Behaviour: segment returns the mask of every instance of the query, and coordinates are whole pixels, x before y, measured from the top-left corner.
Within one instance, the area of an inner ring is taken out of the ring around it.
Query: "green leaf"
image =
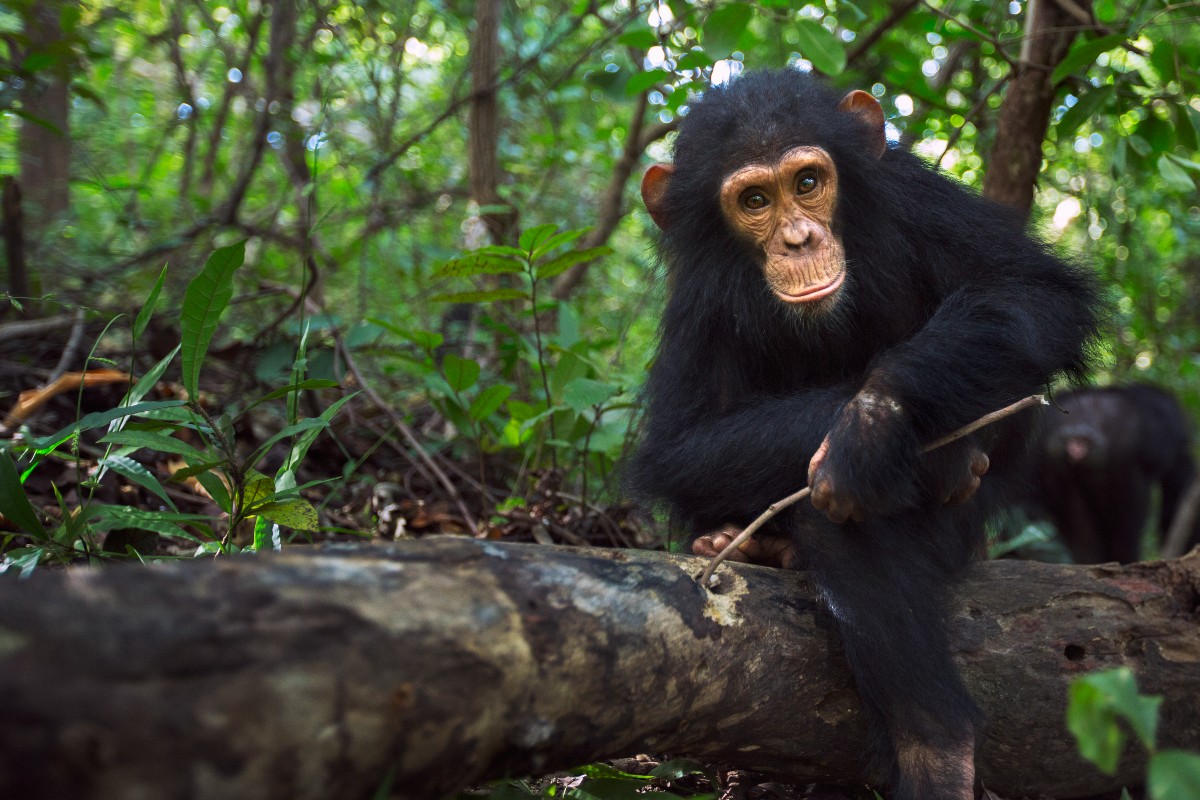
[[[546,239],[535,248],[532,254],[532,258],[535,262],[548,253],[556,248],[575,240],[590,230],[590,226],[581,228],[564,231],[556,234]]]
[[[673,78],[673,74],[662,69],[654,69],[634,74],[626,83],[624,90],[627,96],[635,96]]]
[[[1153,151],[1152,145],[1143,137],[1137,134],[1132,134],[1125,138],[1129,143],[1130,147],[1139,155],[1143,157],[1149,156]]]
[[[1196,192],[1196,186],[1190,175],[1180,166],[1165,154],[1158,158],[1157,166],[1160,175],[1171,189],[1181,192]]]
[[[465,277],[488,274],[512,274],[524,271],[525,265],[523,260],[511,256],[493,253],[473,252],[445,263],[434,272],[434,277]]]
[[[639,30],[629,31],[618,38],[618,43],[627,47],[638,49],[646,50],[659,44],[659,38],[655,33],[647,29],[637,29]]]
[[[151,389],[156,385],[175,356],[180,350],[180,345],[176,345],[169,354],[162,359],[143,375],[129,391],[123,401],[125,405],[140,402]],[[116,420],[114,425],[110,425],[110,430],[118,430],[124,425],[120,420]]]
[[[481,392],[471,404],[467,414],[472,420],[479,421],[485,419],[499,409],[512,392],[512,387],[504,384],[496,384],[488,387]]]
[[[1125,41],[1126,37],[1120,34],[1113,34],[1095,39],[1077,41],[1066,56],[1058,65],[1053,72],[1051,78],[1051,84],[1056,85],[1067,77],[1082,69],[1090,67],[1099,55],[1119,46]]]
[[[1189,104],[1185,104],[1184,107],[1186,113],[1195,132],[1197,138],[1200,139],[1200,110],[1195,109]]]
[[[270,549],[275,523],[263,516],[255,517],[253,529],[253,549],[260,552]]]
[[[480,374],[480,365],[472,359],[463,358],[452,353],[447,353],[443,359],[442,370],[447,381],[455,392],[461,392],[475,384]]]
[[[589,261],[612,252],[610,247],[606,246],[568,251],[538,265],[536,269],[536,275],[539,280],[552,278],[564,272],[568,269],[577,264]]]
[[[470,291],[438,295],[431,297],[430,300],[437,302],[472,303],[477,303],[524,299],[529,298],[527,293],[518,289],[502,288],[493,290],[477,291]]]
[[[255,513],[280,525],[297,530],[310,531],[316,531],[319,527],[319,518],[318,513],[311,503],[301,498],[294,498],[289,500],[267,503],[255,509]]]
[[[1058,121],[1055,128],[1057,138],[1061,141],[1074,135],[1079,128],[1093,117],[1115,94],[1115,87],[1111,85],[1106,85],[1101,87],[1091,89],[1079,97],[1075,105],[1068,109]]]
[[[275,500],[275,489],[274,480],[254,470],[248,470],[242,497],[242,504],[245,511],[255,510],[259,507]]]
[[[212,471],[211,467],[195,474],[197,480],[218,506],[226,513],[232,513],[232,500],[226,485],[219,475]]]
[[[1164,750],[1151,758],[1148,768],[1147,785],[1152,800],[1200,800],[1200,755],[1179,750]]]
[[[681,70],[698,69],[709,67],[715,63],[712,57],[700,49],[693,49],[680,57],[677,62],[677,68]]]
[[[249,410],[263,403],[301,391],[327,389],[341,386],[337,381],[326,379],[309,379],[278,388],[256,399],[240,412],[239,417],[243,416]]]
[[[178,510],[158,480],[146,467],[130,458],[121,456],[109,456],[100,460],[99,464],[111,470],[151,492],[174,510]]]
[[[209,519],[206,515],[147,510],[133,507],[108,505],[94,505],[89,508],[89,514],[94,515],[90,524],[93,530],[100,532],[129,528],[149,531],[173,538],[177,538],[194,543],[201,543],[200,539],[180,526],[186,524],[197,528],[210,538],[213,534]]]
[[[540,245],[551,237],[557,229],[557,225],[550,223],[535,226],[522,232],[519,238],[519,247],[527,253],[531,253]]]
[[[753,16],[753,7],[742,3],[735,3],[715,9],[708,17],[703,26],[701,41],[707,54],[714,59],[726,58],[736,50],[738,41],[747,28]]]
[[[250,459],[249,463],[257,463],[270,449],[275,443],[310,430],[322,430],[328,428],[330,424],[329,420],[321,417],[303,419],[286,427],[270,437],[255,450]]]
[[[1172,161],[1189,170],[1200,172],[1200,162],[1195,161],[1172,154],[1167,155]]]
[[[221,316],[232,298],[233,290],[232,280],[234,273],[244,262],[245,240],[214,251],[199,275],[190,282],[185,293],[181,314],[182,380],[190,398],[194,401],[199,397],[198,388],[199,374],[208,348]]]
[[[180,455],[192,463],[198,463],[210,458],[210,456],[192,445],[175,438],[170,433],[162,434],[139,430],[123,430],[110,433],[100,439],[101,443],[114,444],[137,448],[146,448],[153,451]]]
[[[612,385],[588,378],[575,378],[566,384],[563,390],[563,399],[566,404],[579,413],[597,406],[602,406],[604,402],[618,393],[618,389]]]
[[[1115,715],[1105,702],[1105,696],[1098,688],[1078,679],[1070,686],[1066,725],[1077,741],[1081,755],[1093,763],[1108,776],[1114,774],[1127,738],[1115,719]]]
[[[46,538],[47,534],[28,499],[14,462],[7,450],[0,450],[0,513],[24,531],[42,539]]]
[[[300,434],[292,446],[280,469],[279,474],[297,469],[305,456],[312,443],[321,432],[322,428],[313,428]],[[319,415],[319,419],[331,422],[333,418],[343,406],[359,393],[355,392],[338,399],[327,408]]]
[[[155,410],[177,408],[186,404],[181,400],[143,402],[106,411],[88,414],[78,421],[50,435],[33,440],[30,444],[40,452],[49,452],[77,433],[105,425],[117,419],[143,414]]]
[[[834,76],[842,73],[846,65],[846,52],[843,44],[836,35],[814,20],[805,19],[798,21],[795,29],[798,36],[798,52],[812,63],[815,69],[827,75]]]
[[[164,283],[168,266],[164,265],[156,282],[142,306],[134,322],[132,333],[133,339],[137,340],[144,331],[152,315]]]

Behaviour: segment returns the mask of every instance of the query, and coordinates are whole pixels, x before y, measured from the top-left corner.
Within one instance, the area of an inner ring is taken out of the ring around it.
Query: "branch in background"
[[[983,195],[1013,208],[1026,217],[1031,209],[1038,174],[1043,160],[1042,145],[1049,124],[1056,88],[1050,81],[1051,73],[1067,54],[1078,31],[1066,27],[1074,17],[1053,0],[1028,0],[1026,7],[1026,27],[1019,60],[1001,105],[996,137],[983,181]],[[1090,15],[1090,1],[1086,12]]]
[[[895,0],[887,17],[874,27],[871,31],[855,40],[854,47],[847,51],[847,64],[851,64],[861,57],[889,31],[899,23],[922,0]]]

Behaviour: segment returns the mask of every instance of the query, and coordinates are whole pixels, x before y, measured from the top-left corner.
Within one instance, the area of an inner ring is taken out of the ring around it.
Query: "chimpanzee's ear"
[[[666,230],[670,222],[670,217],[666,204],[666,197],[670,180],[674,172],[674,166],[670,164],[663,164],[659,163],[649,167],[642,179],[641,190],[643,201],[652,219],[660,229]]]
[[[839,110],[855,114],[871,130],[870,153],[875,158],[881,158],[887,147],[884,113],[877,99],[869,93],[861,90],[853,90],[847,94],[839,104]]]

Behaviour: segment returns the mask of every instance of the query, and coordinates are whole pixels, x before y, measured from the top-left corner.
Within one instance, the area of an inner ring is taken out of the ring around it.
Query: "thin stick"
[[[712,558],[697,580],[702,586],[709,587],[716,568],[768,521],[784,509],[807,497],[811,492],[811,487],[806,487],[773,503],[723,549],[719,554]],[[1047,404],[1043,394],[1035,394],[995,411],[991,412],[943,437],[923,447],[922,452],[929,452],[966,436],[1005,417],[1010,416],[1032,406]]]

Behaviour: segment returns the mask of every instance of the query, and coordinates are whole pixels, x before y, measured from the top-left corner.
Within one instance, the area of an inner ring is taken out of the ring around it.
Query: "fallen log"
[[[278,555],[35,574],[29,581],[0,575],[0,796],[17,798],[367,798],[390,774],[399,796],[426,800],[489,778],[551,771],[602,758],[645,752],[697,757],[792,780],[856,783],[865,734],[856,696],[834,638],[803,574],[744,565],[723,566],[721,593],[708,593],[691,580],[704,561],[659,553],[504,544],[445,537],[391,546],[295,547]],[[1067,684],[1082,672],[1120,665],[1132,666],[1144,692],[1166,695],[1159,731],[1162,744],[1200,749],[1200,551],[1175,561],[1078,567],[1008,561],[980,564],[956,595],[953,644],[968,685],[991,719],[977,762],[984,785],[1005,796],[1075,797],[1141,783],[1144,758],[1132,745],[1115,776],[1104,776],[1079,758],[1064,723]]]

